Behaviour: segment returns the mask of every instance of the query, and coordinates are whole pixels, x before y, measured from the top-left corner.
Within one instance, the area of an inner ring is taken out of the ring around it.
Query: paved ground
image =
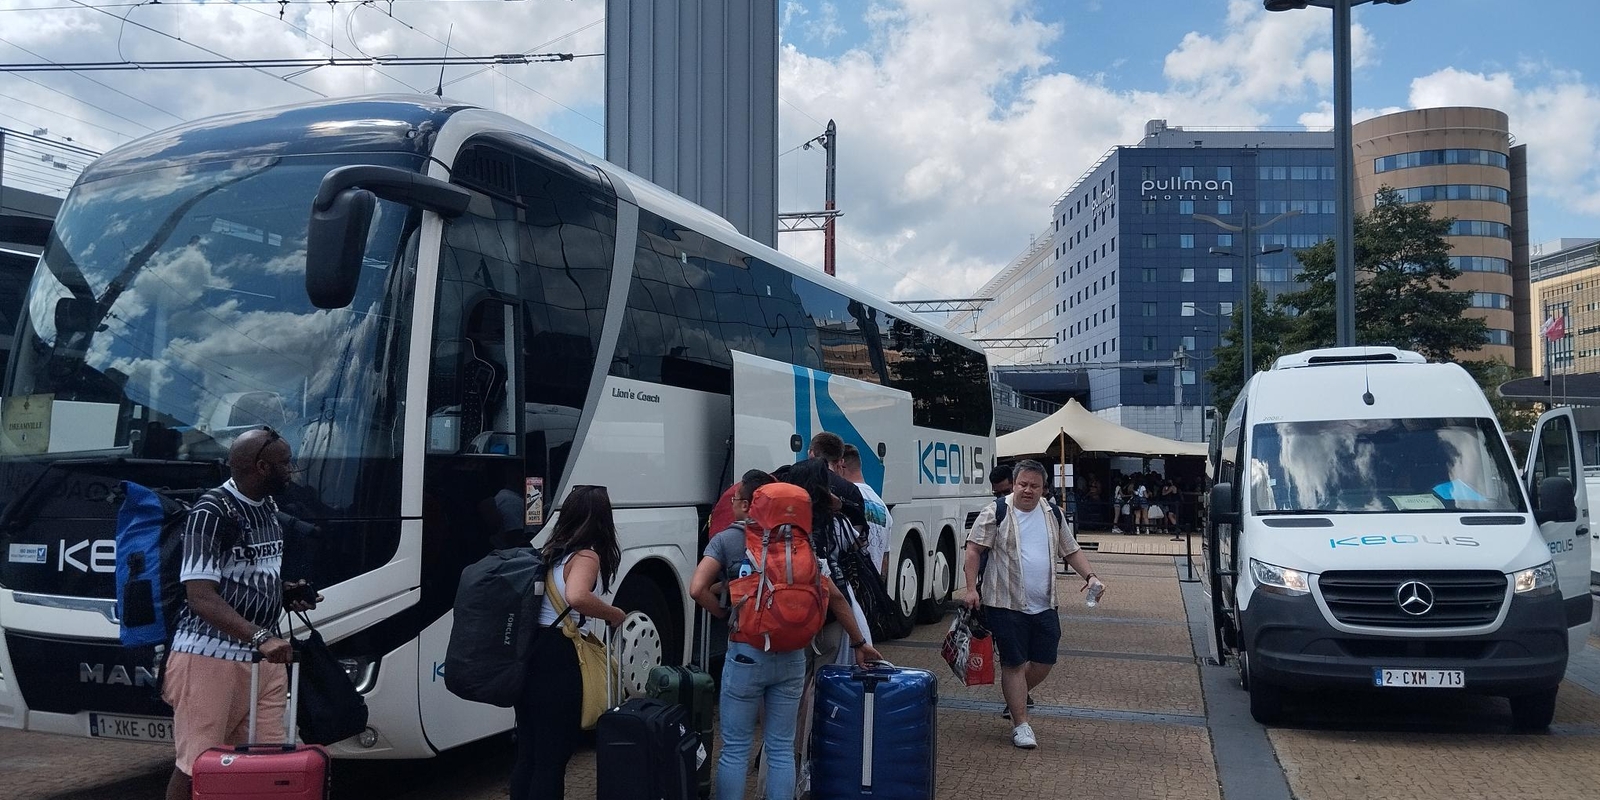
[[[1449,695],[1319,696],[1296,703],[1293,726],[1266,730],[1251,721],[1232,667],[1208,665],[1195,654],[1204,650],[1202,585],[1184,582],[1184,543],[1157,536],[1118,537],[1101,534],[1082,537],[1110,592],[1097,609],[1083,607],[1076,578],[1064,577],[1060,665],[1035,695],[1034,723],[1042,746],[1030,752],[1011,747],[997,688],[957,686],[937,653],[947,624],[920,627],[908,638],[881,648],[896,664],[932,669],[940,678],[937,797],[1183,798],[1336,800],[1342,798],[1593,798],[1600,783],[1600,639],[1575,661],[1550,735],[1511,735],[1505,701]],[[36,799],[160,797],[169,754],[143,745],[97,742],[0,731],[0,797]],[[335,797],[463,800],[502,799],[511,762],[509,738],[500,736],[423,762],[340,762],[336,769]],[[568,797],[594,797],[594,754],[587,747],[570,764]]]

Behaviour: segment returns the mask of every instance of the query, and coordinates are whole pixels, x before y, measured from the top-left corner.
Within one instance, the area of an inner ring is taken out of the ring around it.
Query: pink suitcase
[[[323,746],[294,744],[300,664],[291,665],[290,690],[286,726],[291,742],[275,744],[255,744],[257,723],[256,704],[251,702],[249,722],[249,744],[208,749],[198,758],[192,768],[192,799],[199,800],[226,798],[230,800],[324,800],[330,796],[330,758]],[[251,696],[256,697],[259,687],[260,662],[252,665]]]

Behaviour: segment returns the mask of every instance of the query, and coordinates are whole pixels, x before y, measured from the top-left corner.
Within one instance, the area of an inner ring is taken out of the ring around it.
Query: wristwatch
[[[272,635],[268,629],[264,628],[258,628],[252,636],[249,643],[252,648],[259,649]]]

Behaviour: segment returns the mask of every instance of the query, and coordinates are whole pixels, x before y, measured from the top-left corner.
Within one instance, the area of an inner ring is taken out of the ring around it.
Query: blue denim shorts
[[[986,623],[992,633],[1000,664],[1004,667],[1017,667],[1026,663],[1055,664],[1061,636],[1059,616],[1054,609],[1032,614],[1001,608],[985,606],[984,611]]]

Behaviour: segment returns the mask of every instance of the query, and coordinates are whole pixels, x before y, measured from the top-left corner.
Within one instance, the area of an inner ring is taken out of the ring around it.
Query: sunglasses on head
[[[265,431],[268,435],[267,439],[258,449],[251,463],[256,463],[260,461],[265,449],[274,443],[282,439],[281,435],[269,425],[263,425],[255,430]]]

